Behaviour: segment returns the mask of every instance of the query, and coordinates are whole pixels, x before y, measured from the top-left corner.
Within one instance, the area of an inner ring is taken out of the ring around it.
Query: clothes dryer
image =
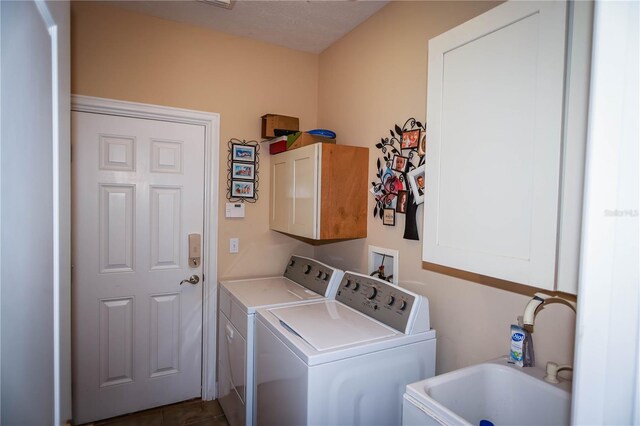
[[[283,276],[227,281],[220,282],[219,291],[218,332],[218,400],[231,426],[254,425],[254,316],[257,309],[262,307],[289,306],[309,301],[335,297],[336,291],[344,272],[314,260],[299,256],[292,256],[286,266]]]

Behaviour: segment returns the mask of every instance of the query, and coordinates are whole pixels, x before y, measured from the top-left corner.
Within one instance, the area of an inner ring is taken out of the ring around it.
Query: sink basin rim
[[[557,384],[552,384],[543,380],[545,373],[541,368],[533,367],[521,368],[507,362],[508,357],[502,357],[494,360],[462,368],[408,385],[406,391],[407,396],[419,404],[433,417],[438,419],[443,424],[473,425],[468,421],[430,395],[429,391],[443,383],[458,380],[463,377],[474,374],[483,370],[494,370],[505,371],[514,370],[514,374],[519,374],[519,380],[529,381],[537,387],[545,387],[547,391],[561,399],[567,398],[571,402],[571,382],[564,380]]]

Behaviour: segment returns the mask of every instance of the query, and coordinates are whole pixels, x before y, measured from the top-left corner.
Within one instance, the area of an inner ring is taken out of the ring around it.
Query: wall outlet
[[[238,253],[239,251],[239,238],[230,238],[229,241],[229,253]]]

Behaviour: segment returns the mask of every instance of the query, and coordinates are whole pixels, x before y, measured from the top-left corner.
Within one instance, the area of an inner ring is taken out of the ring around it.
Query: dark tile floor
[[[88,424],[87,426],[200,426],[229,426],[220,406],[217,401],[203,401],[198,399],[130,414]]]

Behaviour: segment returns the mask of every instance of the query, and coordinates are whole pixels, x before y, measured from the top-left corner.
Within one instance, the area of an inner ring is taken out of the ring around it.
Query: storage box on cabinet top
[[[301,132],[294,135],[289,135],[287,143],[287,150],[295,149],[310,145],[316,143],[336,143],[336,139],[333,139],[316,135],[313,135],[306,132]]]
[[[274,114],[266,114],[262,116],[262,131],[261,138],[273,138],[276,136],[273,130],[278,129],[292,131],[299,131],[299,119],[300,118]]]

